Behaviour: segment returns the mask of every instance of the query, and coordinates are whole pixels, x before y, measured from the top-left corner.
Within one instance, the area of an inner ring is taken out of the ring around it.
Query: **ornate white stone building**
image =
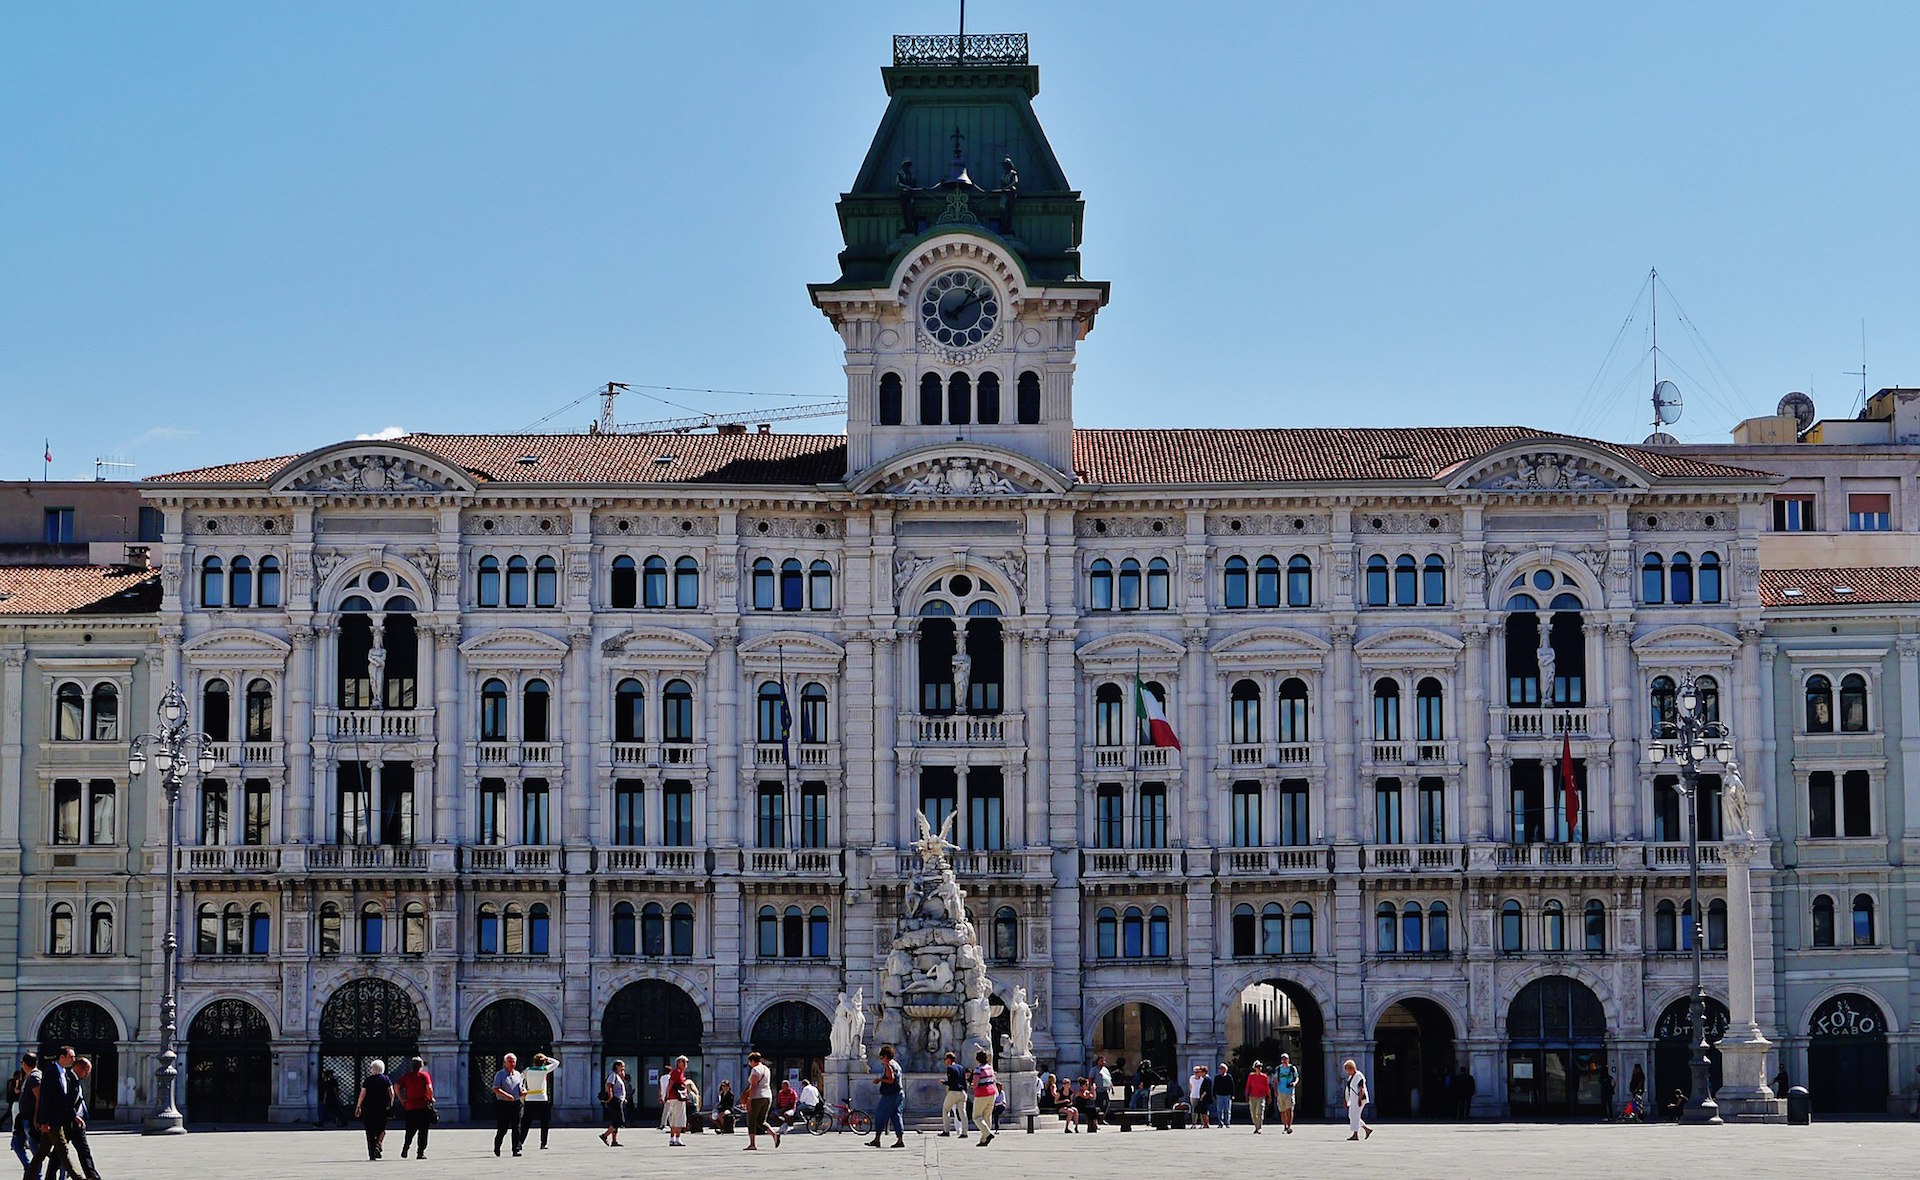
[[[1319,1107],[1344,1056],[1367,1063],[1386,1113],[1439,1109],[1443,1074],[1470,1068],[1481,1114],[1598,1111],[1604,1069],[1674,1077],[1674,1006],[1690,988],[1681,804],[1644,750],[1662,679],[1699,675],[1749,762],[1774,722],[1762,660],[1761,546],[1779,477],[1733,462],[1511,427],[1092,431],[1073,427],[1075,356],[1109,294],[1079,274],[1080,206],[1035,119],[1024,40],[972,39],[963,65],[949,39],[903,39],[885,76],[892,102],[841,213],[841,276],[811,294],[846,346],[847,434],[411,435],[156,477],[143,490],[163,515],[158,600],[82,640],[84,620],[0,616],[7,663],[0,836],[18,867],[16,994],[0,1002],[0,1032],[32,1044],[59,1010],[117,1055],[122,1104],[147,1101],[157,1041],[160,811],[145,783],[127,790],[123,747],[169,681],[182,684],[223,765],[182,803],[180,989],[189,1118],[305,1120],[370,1057],[426,1056],[447,1107],[466,1103],[501,1051],[558,1055],[564,1101],[583,1115],[609,1058],[653,1068],[685,1051],[706,1077],[736,1076],[750,1046],[787,1068],[817,1068],[836,991],[876,987],[919,813],[957,816],[958,863],[1001,995],[1032,995],[1040,1059],[1080,1071],[1099,1053],[1168,1070],[1289,1046]],[[1775,872],[1756,866],[1757,1016],[1770,1035],[1783,1024]],[[1703,798],[1708,990],[1724,1001],[1726,928],[1716,799]],[[1144,693],[1163,706],[1179,748],[1143,739]],[[94,946],[74,926],[101,904],[125,916]],[[1757,795],[1754,829],[1774,831],[1772,799]],[[905,161],[951,160],[941,180]],[[107,803],[79,802],[95,776]]]

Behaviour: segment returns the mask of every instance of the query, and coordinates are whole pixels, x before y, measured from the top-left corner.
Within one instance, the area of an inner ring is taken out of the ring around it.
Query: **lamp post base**
[[[1736,1026],[1729,1029],[1719,1044],[1723,1062],[1724,1083],[1716,1096],[1722,1120],[1734,1123],[1783,1123],[1787,1121],[1787,1106],[1784,1095],[1776,1095],[1770,1087],[1766,1073],[1767,1055],[1771,1046],[1753,1023],[1744,1027]]]
[[[1722,1125],[1723,1121],[1719,1107],[1714,1099],[1709,1098],[1698,1104],[1689,1103],[1685,1110],[1681,1122],[1689,1124],[1710,1125]]]
[[[147,1116],[142,1122],[142,1135],[180,1135],[187,1134],[183,1117],[177,1110],[167,1110]]]

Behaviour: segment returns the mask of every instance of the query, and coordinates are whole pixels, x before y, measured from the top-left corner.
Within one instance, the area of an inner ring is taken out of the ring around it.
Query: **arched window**
[[[949,377],[947,395],[948,420],[950,424],[967,424],[971,418],[972,383],[968,373],[956,372]]]
[[[525,557],[513,556],[508,559],[506,566],[504,605],[511,607],[526,607],[529,601],[529,567]]]
[[[1649,715],[1650,735],[1656,738],[1666,736],[1677,720],[1677,686],[1671,677],[1663,675],[1655,677],[1651,683],[1649,695]]]
[[[199,956],[213,956],[219,954],[219,916],[216,907],[211,904],[201,904],[196,911],[195,936],[195,953]],[[54,912],[56,919],[63,906],[56,906]]]
[[[1703,675],[1695,678],[1695,691],[1698,707],[1708,721],[1717,722],[1721,720],[1721,695],[1717,680],[1711,676]]]
[[[1584,905],[1583,916],[1583,944],[1585,952],[1594,953],[1604,952],[1606,948],[1606,917],[1604,903],[1597,899],[1591,899]]]
[[[1286,948],[1286,913],[1277,902],[1269,902],[1263,906],[1260,917],[1259,942],[1259,953],[1269,955],[1285,954]],[[1251,906],[1247,911],[1251,915]]]
[[[248,954],[265,956],[271,952],[271,917],[267,905],[257,902],[251,906],[248,917]]]
[[[1654,916],[1654,947],[1656,951],[1670,952],[1678,950],[1677,909],[1672,901],[1663,899],[1656,904]]]
[[[752,564],[752,605],[754,610],[769,611],[775,609],[777,600],[776,591],[776,582],[773,563],[770,558],[758,558]]]
[[[358,952],[363,955],[377,955],[382,953],[384,948],[384,913],[376,903],[368,903],[360,910]]]
[[[245,740],[252,742],[271,742],[273,735],[273,695],[271,685],[264,678],[255,678],[248,683],[245,698]]]
[[[517,956],[525,954],[525,914],[517,904],[508,904],[504,909],[502,921],[502,954]]]
[[[1137,907],[1130,906],[1123,913],[1121,921],[1121,949],[1122,957],[1131,959],[1145,957],[1145,920],[1143,912]]]
[[[692,556],[682,556],[674,562],[674,606],[678,609],[697,609],[700,601],[700,580],[698,563]]]
[[[1683,551],[1673,553],[1669,566],[1670,601],[1675,605],[1692,604],[1694,595],[1693,568],[1689,554]]]
[[[630,902],[620,901],[614,905],[612,913],[612,952],[616,955],[633,955],[637,953],[636,911]]]
[[[102,682],[95,685],[91,693],[91,740],[98,742],[118,741],[119,700],[117,687],[112,682]]]
[[[1254,910],[1250,904],[1242,903],[1233,908],[1230,920],[1231,951],[1234,957],[1248,957],[1258,953],[1257,922]]]
[[[999,376],[992,372],[986,372],[979,377],[977,389],[977,419],[980,424],[986,425],[999,424],[1001,415],[1001,389]]]
[[[784,740],[791,725],[784,695],[780,684],[770,681],[762,683],[757,694],[757,741],[761,743],[778,743]]]
[[[499,561],[494,556],[483,556],[478,562],[476,583],[477,605],[481,607],[496,607],[500,605],[501,597],[501,574]]]
[[[73,932],[74,912],[71,905],[62,902],[55,904],[50,912],[48,942],[48,953],[57,956],[73,955],[74,951],[74,936]],[[203,908],[211,913],[211,906]]]
[[[1409,901],[1403,908],[1401,916],[1401,949],[1403,953],[1414,954],[1422,953],[1424,948],[1424,914],[1420,905]]]
[[[757,913],[756,924],[757,950],[761,958],[778,958],[780,951],[780,922],[778,912],[771,906],[762,906]]]
[[[1122,692],[1118,684],[1106,683],[1097,687],[1095,697],[1096,745],[1106,747],[1125,745],[1126,726]]]
[[[342,950],[342,928],[343,920],[341,908],[336,902],[324,902],[321,908],[318,927],[318,953],[323,956],[338,956]]]
[[[113,953],[113,912],[111,906],[103,902],[94,904],[90,912],[88,951],[93,955],[109,955]]]
[[[610,606],[615,609],[635,608],[638,604],[638,569],[633,557],[623,555],[615,558],[611,564],[610,595]]]
[[[1037,372],[1029,370],[1021,372],[1017,381],[1017,416],[1019,424],[1030,425],[1039,423],[1041,414],[1040,380]]]
[[[1427,921],[1427,950],[1434,955],[1445,955],[1450,953],[1450,931],[1448,907],[1444,901],[1436,901],[1428,908]]]
[[[1312,602],[1312,567],[1310,559],[1303,555],[1294,555],[1289,559],[1287,569],[1287,605],[1291,608],[1300,608],[1309,607]]]
[[[1101,959],[1112,959],[1117,957],[1117,918],[1114,908],[1104,906],[1098,913],[1096,923],[1096,958]]]
[[[1230,742],[1239,745],[1258,744],[1261,740],[1261,703],[1259,687],[1253,680],[1242,679],[1233,684],[1230,694]]]
[[[662,693],[662,740],[667,743],[688,744],[694,740],[693,700],[691,687],[685,680],[675,679],[667,683]]]
[[[1567,950],[1565,912],[1563,904],[1556,900],[1548,900],[1543,909],[1543,948],[1550,952],[1560,952]]]
[[[644,741],[644,690],[639,680],[627,678],[620,681],[616,688],[614,719],[614,741],[624,743],[636,743]]]
[[[1232,556],[1227,559],[1224,566],[1224,606],[1231,609],[1245,608],[1249,605],[1248,565],[1244,557]]]
[[[258,580],[258,602],[261,607],[278,607],[281,603],[281,569],[279,561],[276,557],[270,555],[262,558],[259,565]]]
[[[1383,677],[1375,683],[1373,694],[1373,740],[1379,742],[1400,741],[1400,691],[1397,682]]]
[[[1299,744],[1309,741],[1308,687],[1302,679],[1290,677],[1280,684],[1278,694],[1279,715],[1278,740],[1284,744]]]
[[[819,959],[830,957],[830,946],[831,922],[828,910],[823,906],[813,906],[808,913],[808,956]]]
[[[236,556],[230,564],[229,577],[229,605],[236,608],[245,608],[253,605],[253,568],[250,559],[245,556]]]
[[[1805,686],[1805,702],[1806,728],[1809,733],[1830,733],[1834,730],[1832,685],[1826,676],[1818,674],[1808,677]]]
[[[1147,953],[1150,958],[1166,958],[1170,956],[1170,921],[1169,912],[1166,907],[1155,905],[1150,911],[1148,919],[1148,940]]]
[[[1121,562],[1118,580],[1118,607],[1124,611],[1139,610],[1141,605],[1141,570],[1137,560],[1129,558]]]
[[[669,948],[672,955],[685,957],[694,954],[694,916],[692,906],[686,902],[678,902],[672,908],[669,915]]]
[[[1276,608],[1280,605],[1281,591],[1281,579],[1279,562],[1273,555],[1259,557],[1255,565],[1255,604],[1261,608]]]
[[[1424,742],[1438,742],[1444,740],[1443,701],[1443,688],[1436,678],[1426,677],[1419,681],[1416,690],[1417,740]]]
[[[528,929],[528,944],[527,953],[531,955],[545,956],[549,954],[551,921],[549,907],[543,903],[535,903],[529,908]]]
[[[832,611],[834,602],[833,589],[833,572],[831,564],[824,560],[814,560],[809,567],[809,609],[816,611]]]
[[[1852,939],[1855,946],[1875,946],[1874,901],[1870,895],[1862,893],[1855,896],[1852,903]],[[1724,924],[1725,920],[1723,911],[1722,918],[1723,935],[1720,949],[1724,949]],[[1710,938],[1709,948],[1714,949]]]
[[[925,373],[920,380],[920,393],[919,424],[924,425],[939,425],[942,421],[943,390],[940,376],[935,373]]]
[[[780,603],[782,611],[797,611],[804,608],[804,591],[803,570],[800,561],[790,558],[782,562],[780,574]]]
[[[402,908],[401,953],[408,955],[422,955],[426,952],[427,941],[426,926],[427,922],[425,905],[418,901],[410,901]]]
[[[1519,901],[1510,899],[1502,904],[1500,914],[1500,948],[1502,952],[1511,954],[1521,952],[1524,948],[1523,925],[1523,912]]]
[[[1096,611],[1107,611],[1113,609],[1113,571],[1111,563],[1104,558],[1095,560],[1090,566],[1089,599],[1089,609]]]
[[[781,939],[781,957],[794,958],[805,957],[805,945],[806,925],[804,913],[797,905],[789,905],[782,914]]]
[[[1650,551],[1643,559],[1641,571],[1641,592],[1643,605],[1656,605],[1665,602],[1665,581],[1663,561],[1660,554]]]
[[[1388,902],[1381,902],[1376,909],[1376,952],[1380,954],[1392,954],[1397,952],[1398,913],[1394,905]]]
[[[1722,584],[1722,571],[1720,559],[1716,553],[1710,551],[1702,554],[1698,568],[1698,600],[1704,604],[1715,604],[1721,602],[1723,593]]]
[[[1422,572],[1424,606],[1444,606],[1446,601],[1446,568],[1444,559],[1438,553],[1426,557]]]
[[[481,691],[480,724],[480,741],[505,741],[507,736],[507,690],[504,681],[492,677],[483,683]]]
[[[237,956],[243,952],[244,942],[244,916],[238,903],[228,903],[223,909],[221,919],[221,954],[231,956]]]
[[[557,605],[557,562],[550,556],[540,556],[534,564],[533,605],[537,607],[553,607]]]
[[[523,690],[521,740],[527,742],[550,742],[551,693],[547,683],[539,678],[527,682]]]
[[[1682,902],[1680,909],[1680,950],[1690,952],[1694,946],[1696,918],[1692,900]]]
[[[895,372],[887,372],[881,376],[879,387],[879,424],[885,426],[896,426],[902,424],[903,402],[903,384],[900,375]]]
[[[1374,555],[1368,559],[1365,569],[1365,582],[1366,604],[1370,606],[1389,606],[1389,569],[1387,559],[1381,555]]]
[[[57,741],[82,741],[87,731],[85,723],[86,696],[80,684],[72,682],[63,682],[56,688],[53,729],[53,739]]]
[[[1294,904],[1290,918],[1290,935],[1291,953],[1298,955],[1309,955],[1313,953],[1314,931],[1313,909],[1309,903],[1302,901]]]
[[[665,909],[657,902],[649,902],[642,908],[640,946],[642,955],[659,956],[665,954],[666,936]]]
[[[1395,604],[1401,606],[1415,606],[1419,605],[1418,592],[1418,568],[1412,555],[1402,555],[1396,558],[1394,576],[1394,596]]]
[[[225,742],[231,740],[231,692],[227,681],[217,678],[206,682],[202,690],[201,728],[214,742]]]
[[[1842,732],[1859,733],[1868,733],[1867,680],[1859,673],[1851,673],[1842,678],[1839,694],[1839,710],[1840,728]],[[98,722],[96,718],[96,739],[98,739]]]
[[[222,607],[224,598],[224,577],[222,561],[218,556],[210,556],[201,563],[200,602],[203,607],[210,608]]]
[[[655,555],[646,558],[643,567],[642,602],[646,608],[664,609],[669,605],[667,564],[663,557]]]
[[[800,696],[800,741],[804,744],[822,744],[830,740],[830,720],[827,690],[819,683],[810,683],[803,687]]]
[[[1835,907],[1832,897],[1825,895],[1819,895],[1814,898],[1811,906],[1812,930],[1812,945],[1817,948],[1833,947],[1835,943]]]

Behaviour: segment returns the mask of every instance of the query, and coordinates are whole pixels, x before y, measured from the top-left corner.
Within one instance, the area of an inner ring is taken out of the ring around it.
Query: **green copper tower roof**
[[[839,279],[822,288],[863,288],[885,283],[895,262],[910,245],[927,235],[962,226],[1000,237],[1022,261],[1029,281],[1055,283],[1080,280],[1079,249],[1084,212],[1082,196],[1070,186],[1030,104],[1039,89],[1038,69],[1028,63],[1025,34],[895,37],[894,63],[881,71],[890,101],[852,187],[839,198],[837,210],[845,243]]]

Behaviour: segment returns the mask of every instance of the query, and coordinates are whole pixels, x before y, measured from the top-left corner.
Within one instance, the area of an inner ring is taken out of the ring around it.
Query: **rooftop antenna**
[[[132,470],[136,466],[133,462],[108,460],[103,457],[97,457],[95,463],[95,474],[94,478],[96,482],[104,482],[107,477],[105,473],[106,469],[121,469]]]
[[[1861,351],[1862,357],[1860,369],[1847,371],[1842,375],[1858,376],[1861,382],[1859,400],[1855,407],[1855,412],[1859,413],[1864,409],[1867,398],[1868,385],[1867,380],[1867,355],[1865,323],[1863,318],[1861,325]]]
[[[615,404],[618,394],[631,388],[627,384],[609,381],[599,395],[601,399],[601,408],[595,431],[601,433],[611,433],[615,428]]]
[[[1650,268],[1649,291],[1651,303],[1652,362],[1654,379],[1652,396],[1653,414],[1652,432],[1646,441],[1647,445],[1673,444],[1676,440],[1670,435],[1664,433],[1663,428],[1678,421],[1683,413],[1683,400],[1679,389],[1673,382],[1660,379],[1658,369],[1659,355],[1657,328],[1657,297],[1658,281],[1657,268]]]

